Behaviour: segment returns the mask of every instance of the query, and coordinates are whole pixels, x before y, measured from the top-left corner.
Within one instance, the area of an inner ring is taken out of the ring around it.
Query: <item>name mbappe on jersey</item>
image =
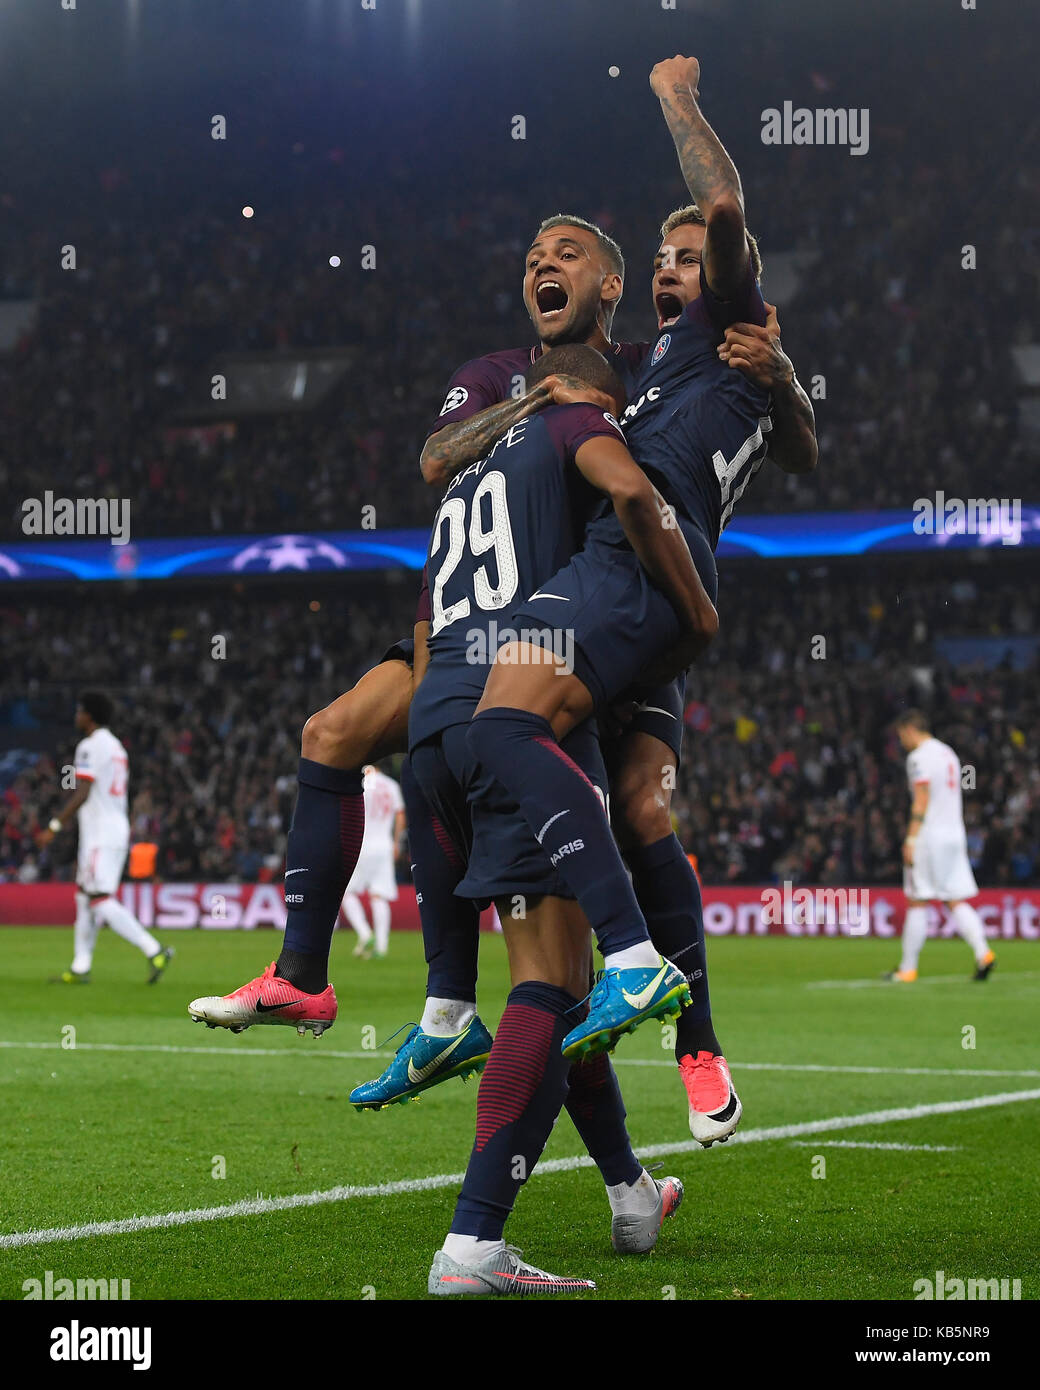
[[[766,313],[759,287],[749,266],[747,283],[731,301],[719,301],[711,292],[701,271],[701,296],[689,304],[676,322],[661,331],[647,356],[622,419],[629,449],[669,502],[702,527],[714,547],[735,506],[765,458],[769,428],[769,394],[718,359],[716,349],[730,323],[742,321],[765,325]]]

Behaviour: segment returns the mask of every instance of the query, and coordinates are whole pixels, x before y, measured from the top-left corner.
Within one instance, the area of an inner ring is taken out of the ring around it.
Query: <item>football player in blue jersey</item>
[[[739,1118],[739,1108],[712,1025],[707,987],[699,888],[670,824],[669,805],[681,732],[681,691],[666,686],[646,697],[611,762],[616,831],[625,844],[639,899],[654,938],[679,961],[693,989],[694,1006],[684,1011],[675,1049],[690,1098],[690,1130],[704,1143],[729,1134]],[[611,343],[611,320],[623,287],[624,266],[616,243],[581,218],[558,215],[542,223],[526,261],[525,298],[540,344],[474,361],[456,373],[422,457],[426,479],[440,483],[481,456],[505,428],[554,402],[569,400],[567,385],[549,378],[524,390],[524,370],[552,342],[574,339],[596,343],[629,383],[646,346]],[[281,977],[317,963],[322,984],[340,878],[348,868],[339,862],[337,826],[351,768],[367,760],[372,739],[390,740],[399,748],[413,683],[403,642],[353,690],[307,722],[305,741],[296,851],[290,838],[291,865],[314,858],[311,892],[292,915],[294,951],[284,950],[277,969]],[[803,471],[816,461],[811,409],[779,344],[775,316],[765,326],[740,322],[729,325],[718,348],[719,359],[771,392],[770,455],[791,471]],[[441,985],[431,987],[423,1026],[442,1034],[455,1030],[454,1014],[472,999],[475,971],[441,971]],[[688,209],[690,236],[703,238],[703,217]],[[682,261],[662,266],[663,290],[670,288],[669,272],[687,269]],[[435,948],[435,962],[443,965],[453,954],[442,940]],[[444,934],[464,937],[453,919]]]
[[[412,701],[409,738],[413,764],[428,760],[428,741],[451,737],[462,746],[500,641],[507,640],[510,607],[576,552],[589,520],[604,511],[603,488],[645,560],[689,613],[688,624],[715,627],[714,610],[703,591],[680,533],[660,524],[661,512],[647,508],[652,489],[629,456],[615,417],[590,403],[605,397],[573,380],[589,403],[562,405],[511,426],[486,458],[455,475],[434,523],[427,567],[433,592],[427,672]],[[460,820],[434,798],[432,833],[420,829],[413,871],[419,896],[428,966],[428,996],[422,1019],[383,1076],[353,1091],[351,1101],[374,1109],[407,1098],[485,1056],[491,1040],[476,1015],[477,925],[449,907],[462,874],[454,847],[465,841]],[[623,407],[624,389],[601,355],[586,346],[556,349],[532,368],[532,383],[546,375],[552,361],[573,355],[587,378],[611,381]],[[646,1004],[647,1015],[674,1001],[680,977],[672,970],[665,972]],[[504,835],[496,851],[498,893],[510,864],[510,844]],[[548,870],[547,860],[524,825],[522,839],[528,852],[533,847],[539,882]],[[521,864],[513,865],[516,891],[528,891]],[[561,653],[567,658],[566,635],[547,628]],[[605,953],[626,949],[633,941],[607,942]],[[450,1067],[431,1064],[447,1049]],[[641,977],[627,977],[633,989],[646,987]],[[652,975],[660,975],[663,963],[655,954]],[[638,497],[622,491],[636,480]],[[597,466],[594,485],[583,470]]]
[[[428,944],[442,936],[444,891],[499,904],[513,986],[493,1044],[474,1012],[454,1036],[437,1036],[415,1026],[383,1077],[351,1093],[357,1108],[376,1108],[418,1093],[491,1048],[477,1100],[476,1140],[449,1235],[434,1260],[428,1290],[437,1295],[567,1293],[589,1285],[528,1266],[504,1243],[503,1228],[521,1185],[532,1173],[563,1101],[603,1176],[612,1210],[612,1241],[618,1251],[647,1251],[683,1196],[678,1179],[654,1180],[631,1151],[619,1088],[605,1056],[572,1064],[562,1056],[560,1042],[579,1016],[590,972],[589,926],[518,810],[492,779],[482,779],[467,748],[468,727],[508,617],[516,595],[529,593],[580,545],[587,522],[610,504],[644,564],[663,578],[677,570],[675,602],[682,607],[688,585],[701,589],[678,531],[660,526],[661,500],[625,448],[615,416],[590,403],[607,392],[615,412],[624,407],[624,388],[602,356],[587,346],[556,347],[532,368],[531,383],[551,371],[592,387],[585,401],[558,406],[512,425],[484,459],[455,475],[434,521],[427,568],[433,590],[428,665],[410,706],[410,763],[430,813],[433,834],[415,843],[413,870]],[[575,729],[561,746],[605,804],[606,779],[594,728],[587,724]],[[647,1004],[656,1015],[679,1011],[667,989]],[[685,988],[680,973],[671,969],[670,987]],[[432,912],[428,885],[438,888]]]
[[[631,451],[672,506],[710,596],[717,588],[713,550],[733,507],[764,458],[771,425],[769,395],[754,381],[731,369],[719,350],[730,324],[766,327],[767,314],[758,286],[757,250],[747,234],[739,175],[696,104],[697,63],[693,59],[677,58],[657,66],[651,79],[679,151],[681,166],[698,207],[670,219],[655,263],[654,292],[660,332],[643,367],[624,417]],[[596,929],[610,903],[610,915],[638,913],[621,858],[579,778],[554,751],[560,736],[634,684],[645,684],[648,672],[678,637],[673,609],[638,566],[612,517],[605,517],[588,531],[584,550],[515,611],[513,626],[565,623],[574,638],[578,660],[570,674],[534,669],[521,648],[501,650],[470,732],[470,750],[516,799],[532,827],[554,826],[548,849]],[[617,975],[608,968],[594,994],[590,1023],[574,1029],[565,1041],[567,1055],[579,1055],[585,1047],[612,1043],[633,1007]],[[720,1056],[707,1059],[732,1109],[736,1097]],[[692,1105],[702,1055],[680,1058]],[[580,851],[560,855],[558,836],[580,844]],[[685,664],[681,645],[672,655],[677,670]],[[593,1033],[604,1018],[615,1020],[605,1032]],[[815,453],[798,467],[815,466]]]
[[[653,941],[686,972],[694,992],[694,1006],[684,1010],[677,1033],[676,1054],[688,1095],[691,1132],[704,1143],[727,1137],[739,1120],[741,1108],[711,1022],[699,888],[671,828],[669,810],[681,735],[682,685],[658,687],[641,700],[636,722],[613,752],[611,771],[615,832],[624,846]],[[709,313],[710,349],[728,370],[715,380],[754,423],[732,453],[761,428],[776,462],[787,471],[804,473],[816,465],[816,441],[811,407],[779,345],[775,312],[757,323],[743,322],[732,306],[717,322]],[[558,216],[542,224],[528,255],[524,288],[527,307],[543,342],[576,333],[602,346],[607,341],[623,268],[616,246],[581,219]],[[531,410],[530,401],[515,389],[525,354],[514,351],[467,363],[452,379],[438,429],[431,434],[423,455],[424,476],[442,482],[495,432]],[[668,329],[700,294],[699,268],[707,221],[695,206],[674,213],[663,229],[664,244],[655,264],[654,297],[660,329]],[[689,161],[704,155],[725,167],[726,155],[699,113],[687,108],[678,118],[698,125],[693,139],[677,124]],[[738,462],[739,476],[727,479],[729,509],[762,457],[752,449]],[[654,84],[689,82],[691,60],[679,59],[655,69]],[[635,396],[633,414],[657,399],[661,388],[653,383]],[[669,333],[659,334],[652,366],[662,364],[672,343]],[[624,366],[646,346],[609,345]],[[759,426],[762,399],[753,388],[768,392],[768,418]],[[717,541],[717,526],[708,518],[698,530]],[[430,999],[428,1007],[455,1008],[451,1000]],[[714,572],[707,544],[701,545],[705,569]],[[722,524],[721,487],[716,511]],[[758,253],[748,238],[748,258]],[[718,213],[730,212],[720,198]],[[507,397],[511,373],[515,393]]]

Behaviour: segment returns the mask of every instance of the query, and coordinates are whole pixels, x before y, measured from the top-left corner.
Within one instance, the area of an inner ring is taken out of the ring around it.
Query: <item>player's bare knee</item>
[[[331,704],[318,711],[307,720],[303,730],[301,751],[304,757],[327,765],[341,765],[345,757],[349,757],[353,740],[353,725],[346,711]]]
[[[322,746],[325,710],[320,710],[310,716],[307,720],[303,728],[301,740],[301,753],[303,757],[316,761],[322,761],[320,754]]]
[[[653,844],[672,833],[670,809],[671,796],[663,778],[647,776],[641,768],[639,775],[623,779],[615,790],[612,800],[614,829],[619,842],[625,848]]]

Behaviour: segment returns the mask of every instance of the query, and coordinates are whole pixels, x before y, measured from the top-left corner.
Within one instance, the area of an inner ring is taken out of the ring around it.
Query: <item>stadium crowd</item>
[[[833,884],[897,882],[908,801],[903,758],[888,725],[897,709],[915,704],[932,712],[935,735],[951,743],[976,780],[964,796],[971,857],[981,884],[1040,883],[1040,777],[1038,664],[950,665],[937,655],[936,640],[1005,632],[1029,641],[1037,588],[996,579],[994,564],[979,570],[949,564],[945,577],[858,568],[827,573],[736,565],[722,567],[722,634],[708,659],[688,680],[685,754],[674,804],[679,833],[707,883],[818,882]],[[388,583],[379,606],[327,583],[272,590],[267,586],[125,596],[87,613],[70,629],[62,602],[44,600],[4,617],[10,657],[0,695],[0,714],[22,705],[31,719],[64,732],[64,754],[39,757],[0,788],[0,878],[72,877],[75,836],[68,833],[40,854],[33,838],[60,802],[58,767],[73,758],[71,716],[77,689],[101,685],[118,699],[114,728],[130,751],[133,836],[160,844],[158,875],[165,879],[237,880],[279,875],[294,797],[300,727],[308,714],[350,686],[392,640],[410,630],[411,584]]]
[[[120,107],[88,159],[76,121],[24,106],[0,135],[0,299],[32,302],[10,351],[0,350],[0,490],[3,540],[22,540],[22,499],[57,494],[130,498],[133,536],[355,528],[373,506],[378,527],[428,524],[438,498],[419,482],[417,460],[451,375],[464,360],[531,338],[520,296],[520,264],[540,216],[563,208],[597,220],[628,254],[628,288],[614,325],[614,337],[641,341],[651,329],[649,265],[662,215],[687,200],[668,138],[644,89],[605,123],[602,93],[574,87],[562,157],[560,111],[532,95],[528,139],[499,146],[472,120],[470,89],[444,92],[390,148],[325,119],[343,90],[332,54],[324,93],[315,70],[304,114],[295,81],[273,80],[260,99],[240,73],[230,141],[210,140],[208,94],[144,113],[133,130]],[[798,252],[798,279],[779,307],[785,346],[815,399],[821,466],[806,478],[765,467],[740,511],[907,507],[941,489],[947,496],[1030,497],[1035,471],[1030,435],[1021,427],[1014,350],[1034,341],[1030,308],[1040,278],[1040,182],[1035,165],[994,144],[985,105],[1005,84],[1032,77],[1036,42],[1025,31],[1014,55],[981,36],[967,65],[891,44],[877,62],[818,54],[810,64],[797,43],[761,34],[755,98],[705,64],[703,102],[743,173],[749,220],[769,265],[781,252]],[[982,882],[1040,882],[1040,759],[1035,668],[946,665],[934,642],[941,633],[1028,634],[1038,603],[995,562],[980,567],[935,557],[904,589],[888,568],[831,571],[818,589],[809,570],[722,569],[722,636],[688,690],[690,730],[675,806],[681,834],[708,881],[897,881],[905,807],[902,761],[886,728],[895,707],[909,702],[933,709],[938,736],[947,738],[978,774],[966,800],[972,855]],[[71,875],[73,835],[40,855],[34,829],[53,813],[59,766],[72,755],[71,710],[76,689],[111,689],[131,756],[134,836],[158,839],[160,877],[250,877],[278,873],[295,783],[302,720],[351,683],[387,642],[410,628],[413,576],[378,582],[366,593],[262,585],[68,599],[34,596],[3,614],[2,718],[67,733],[67,754],[0,766],[0,876]],[[343,383],[314,409],[235,416],[213,409],[214,364],[229,354],[293,354],[333,348],[348,366]],[[793,96],[836,106],[869,100],[873,116],[869,159],[844,149],[764,146],[759,110]],[[359,81],[345,98],[362,111],[375,97]],[[958,130],[952,159],[949,109],[973,114]],[[931,96],[940,80],[949,102],[937,109]],[[826,657],[813,656],[813,638],[825,636]],[[212,650],[214,636],[227,636],[224,658]]]
[[[534,135],[503,170],[487,159],[475,184],[462,157],[445,172],[439,130],[431,122],[373,178],[357,151],[316,139],[296,142],[285,119],[256,139],[263,163],[229,160],[217,142],[123,163],[80,170],[62,188],[63,242],[77,253],[76,269],[60,269],[52,217],[30,218],[9,200],[2,226],[3,295],[34,298],[36,314],[10,354],[0,353],[0,466],[7,538],[20,539],[21,500],[52,490],[130,499],[133,535],[359,527],[362,507],[375,506],[378,526],[422,525],[437,501],[418,481],[417,457],[455,367],[471,357],[531,340],[519,292],[522,257],[540,217],[563,206],[601,222],[628,252],[628,290],[615,323],[615,338],[642,340],[653,330],[648,269],[660,217],[686,199],[666,134],[648,122],[617,132],[624,177],[606,178],[583,163],[547,191],[538,178],[545,154]],[[742,165],[749,219],[764,250],[767,295],[771,254],[800,252],[800,281],[780,308],[784,342],[816,404],[822,465],[809,479],[762,473],[742,505],[745,510],[907,507],[919,496],[1019,496],[1030,474],[1027,444],[1018,431],[1014,347],[1033,341],[1029,312],[1040,270],[1040,179],[1028,165],[1003,171],[1006,197],[979,201],[977,188],[992,185],[993,145],[973,121],[939,177],[936,152],[949,137],[891,53],[879,81],[887,82],[868,160],[839,149],[762,146],[756,111],[706,84],[708,106]],[[222,354],[304,352],[329,346],[345,353],[347,377],[317,409],[237,418],[225,439],[194,439],[175,427],[214,417],[210,378]],[[249,220],[239,214],[262,172],[269,194]],[[963,268],[964,244],[975,247],[977,270]],[[794,91],[808,82],[804,73],[785,79]]]

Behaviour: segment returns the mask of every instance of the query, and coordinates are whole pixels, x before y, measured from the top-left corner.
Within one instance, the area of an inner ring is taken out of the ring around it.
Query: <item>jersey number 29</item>
[[[482,479],[469,504],[470,515],[467,527],[467,501],[461,497],[449,498],[442,505],[436,519],[430,554],[431,560],[442,552],[442,542],[447,528],[447,544],[432,587],[432,636],[457,620],[470,616],[471,598],[466,596],[444,606],[444,588],[458,567],[468,545],[471,556],[478,558],[493,549],[497,584],[492,584],[486,564],[473,569],[472,596],[479,608],[487,611],[500,610],[512,600],[518,589],[519,577],[506,496],[506,477],[501,471],[492,471]],[[482,501],[489,498],[490,526],[484,527]]]

